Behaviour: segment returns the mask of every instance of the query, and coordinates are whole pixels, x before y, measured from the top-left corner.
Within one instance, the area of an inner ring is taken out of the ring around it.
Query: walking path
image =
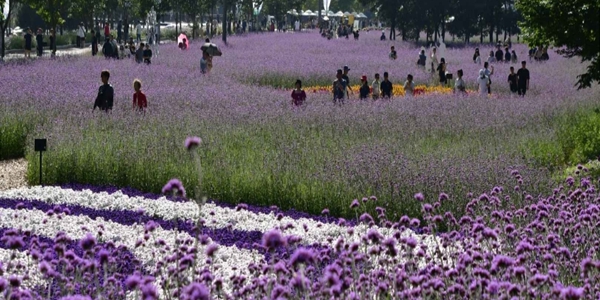
[[[27,161],[24,159],[17,159],[13,160],[0,160],[0,191],[15,188],[23,187],[27,186],[26,178],[27,166]]]

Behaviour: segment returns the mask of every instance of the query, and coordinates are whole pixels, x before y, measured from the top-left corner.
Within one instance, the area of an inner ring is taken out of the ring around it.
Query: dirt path
[[[3,190],[20,187],[27,186],[26,178],[27,162],[25,159],[18,159],[14,160],[8,160],[0,161],[0,190]]]

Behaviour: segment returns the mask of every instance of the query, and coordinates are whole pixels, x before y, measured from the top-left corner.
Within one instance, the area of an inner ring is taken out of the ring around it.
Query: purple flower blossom
[[[201,138],[197,137],[193,136],[195,137],[190,137],[186,138],[185,143],[185,148],[188,150],[192,150],[200,145],[202,142]]]
[[[273,249],[286,246],[286,241],[279,230],[271,230],[263,235],[262,240],[262,246],[268,249],[273,250]]]
[[[420,193],[415,194],[414,197],[417,201],[422,202],[424,201],[424,196],[423,194],[419,192]]]
[[[185,197],[185,189],[182,184],[180,180],[175,178],[175,179],[168,180],[170,181],[162,188],[162,193],[165,194],[174,193],[179,196],[184,197]]]

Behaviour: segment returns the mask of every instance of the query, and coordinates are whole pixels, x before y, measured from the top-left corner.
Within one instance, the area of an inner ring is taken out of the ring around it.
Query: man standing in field
[[[346,84],[345,97],[349,99],[349,92],[351,92],[350,82],[349,80],[348,73],[350,70],[350,69],[347,65],[343,67],[343,72],[342,79],[345,80]]]
[[[110,73],[107,69],[101,72],[101,78],[103,85],[99,88],[97,97],[95,101],[93,111],[97,107],[101,110],[108,112],[110,110],[112,110],[114,97],[114,91],[113,87],[109,83]]]
[[[530,75],[529,71],[526,67],[526,61],[522,61],[522,68],[518,70],[517,74],[518,82],[518,95],[524,97],[526,93],[526,92],[529,88]]]
[[[346,94],[347,83],[343,78],[342,70],[338,68],[336,76],[336,79],[333,83],[333,88],[334,104],[338,102],[338,101],[342,104],[344,103],[344,99]]]

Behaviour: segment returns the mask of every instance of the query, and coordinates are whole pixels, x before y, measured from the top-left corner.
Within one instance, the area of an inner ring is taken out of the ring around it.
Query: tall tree
[[[600,53],[600,1],[596,0],[547,0],[543,1],[535,0],[519,0],[516,4],[518,10],[522,13],[524,20],[521,25],[525,34],[525,40],[531,45],[552,45],[559,48],[558,53],[567,57],[579,57],[582,62],[589,62],[586,72],[577,76],[577,83],[578,89],[591,87],[594,82],[600,83],[600,63],[599,59]]]
[[[381,20],[389,22],[390,26],[390,40],[395,40],[396,36],[396,28],[399,23],[399,19],[401,10],[406,2],[406,0],[360,0],[360,4],[366,7],[369,7],[372,11],[377,12],[377,15]],[[413,16],[413,18],[417,18],[419,16]]]
[[[7,28],[10,26],[11,16],[17,3],[17,0],[12,0],[8,2],[5,0],[0,0],[0,36],[1,34],[0,41],[1,46],[0,53],[0,60],[4,59],[5,53],[5,39]],[[6,16],[4,13],[6,7]]]

